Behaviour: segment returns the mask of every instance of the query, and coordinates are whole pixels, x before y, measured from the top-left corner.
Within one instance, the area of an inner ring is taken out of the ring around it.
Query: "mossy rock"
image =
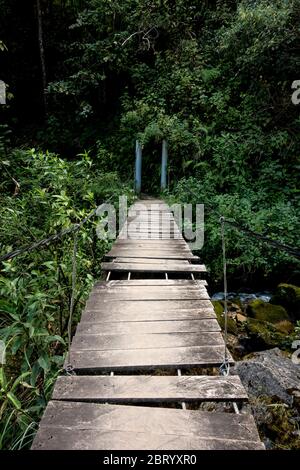
[[[281,322],[285,320],[289,320],[289,316],[285,308],[279,305],[274,305],[263,301],[258,299],[251,302],[247,307],[246,311],[249,316],[255,319],[271,323],[276,323]]]
[[[222,315],[224,311],[224,307],[222,302],[218,301],[212,301],[212,305],[213,304],[216,315]]]
[[[218,324],[219,322],[220,327],[221,327],[223,331],[225,326],[224,310],[223,303],[219,301],[213,301],[214,309],[217,316]],[[232,318],[228,317],[227,325],[227,329],[230,334],[237,335],[238,333],[238,328],[235,321]]]
[[[300,319],[300,287],[290,284],[281,283],[278,286],[274,294],[270,300],[270,303],[276,305],[280,305],[286,308],[287,311],[291,314],[297,319]]]
[[[270,323],[264,321],[258,320],[252,318],[248,318],[246,325],[247,333],[248,331],[249,336],[255,337],[263,345],[267,347],[286,347],[289,341],[286,334],[281,333],[276,327],[276,326]]]
[[[240,298],[238,297],[233,298],[231,299],[231,303],[235,304],[236,305],[242,310],[243,308],[243,304]]]
[[[277,330],[281,333],[287,335],[291,334],[294,330],[294,326],[292,322],[287,320],[283,320],[275,324],[274,325],[276,329]]]

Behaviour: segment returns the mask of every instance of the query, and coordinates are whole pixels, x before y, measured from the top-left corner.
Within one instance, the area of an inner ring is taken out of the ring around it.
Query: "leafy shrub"
[[[19,448],[28,447],[40,416],[48,400],[57,374],[62,369],[67,348],[67,334],[71,297],[73,240],[72,236],[66,236],[52,244],[1,263],[0,280],[0,339],[6,343],[6,365],[0,368],[1,389],[0,394],[1,405],[0,410],[0,448]],[[15,248],[29,245],[34,242],[61,231],[82,220],[100,203],[112,196],[112,202],[117,204],[119,195],[126,194],[130,202],[133,198],[133,191],[120,181],[116,173],[102,174],[94,168],[88,153],[82,154],[72,161],[64,160],[56,155],[31,149],[13,151],[6,164],[10,174],[2,173],[0,198],[1,202],[0,216],[2,220],[0,232],[0,254],[4,254]],[[81,311],[95,278],[100,275],[99,262],[109,247],[109,240],[97,240],[95,233],[97,219],[93,218],[83,225],[78,233],[77,264],[77,279],[74,303],[73,328],[79,319]],[[19,194],[14,194],[9,175],[19,182]]]

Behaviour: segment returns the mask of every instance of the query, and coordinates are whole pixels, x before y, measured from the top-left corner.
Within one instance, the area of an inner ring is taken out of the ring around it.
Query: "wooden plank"
[[[120,402],[126,403],[135,402],[159,402],[198,401],[211,401],[224,402],[228,401],[243,402],[248,401],[248,396],[238,376],[230,376],[226,377],[218,376],[158,376],[140,375],[136,376],[58,376],[51,400],[98,402],[107,402],[111,403]]]
[[[138,240],[139,242],[143,241],[154,240],[160,241],[158,240],[183,240],[183,239],[182,235],[174,234],[176,235],[170,234],[163,234],[143,233],[145,234],[137,233],[125,233],[121,236],[129,240]]]
[[[176,248],[180,247],[189,248],[189,247],[186,241],[181,239],[179,240],[175,240],[175,239],[168,241],[170,240],[150,240],[143,242],[136,241],[134,240],[130,240],[119,238],[116,239],[114,246],[134,245],[137,247],[147,247],[152,248],[153,246],[157,247],[160,246],[163,248]]]
[[[133,240],[140,240],[138,241],[145,240],[183,240],[183,236],[179,234],[174,234],[176,235],[170,234],[159,234],[147,233],[149,234],[143,233],[145,234],[137,233],[123,233],[122,237],[124,238],[122,239]]]
[[[145,228],[138,228],[134,229],[132,228],[125,231],[121,231],[120,234],[122,235],[124,234],[128,236],[128,237],[138,235],[148,237],[146,236],[151,236],[164,237],[168,237],[174,239],[177,237],[180,238],[182,237],[181,232],[172,230],[165,230],[150,228]]]
[[[60,401],[50,401],[43,417],[40,428],[35,438],[32,449],[58,449],[63,450],[76,449],[80,450],[121,449],[254,449],[263,449],[258,434],[253,417],[245,414],[213,413],[201,411],[181,410],[134,406],[68,402]]]
[[[181,245],[175,246],[177,245],[160,245],[161,241],[169,241],[165,239],[163,240],[152,240],[140,242],[136,240],[125,240],[129,244],[125,243],[121,244],[115,243],[112,248],[113,249],[127,251],[125,250],[149,251],[154,249],[163,252],[179,253],[188,254],[192,254],[192,253],[188,246]],[[177,241],[174,239],[170,240],[173,241]],[[149,243],[150,242],[156,242],[154,243]]]
[[[132,245],[118,245],[120,246],[114,245],[110,251],[121,251],[129,253],[128,257],[132,257],[136,252],[141,253],[146,252],[151,254],[151,251],[153,257],[158,257],[157,255],[153,250],[159,252],[160,256],[159,257],[163,257],[161,255],[166,254],[172,254],[180,256],[181,255],[191,255],[195,256],[188,248],[182,247],[172,247],[166,248],[168,247],[150,246],[139,246],[131,244]]]
[[[159,297],[162,293],[164,298],[168,299],[169,294],[172,298],[175,293],[177,297],[181,298],[190,297],[194,298],[192,294],[200,294],[195,298],[201,297],[199,298],[209,299],[209,296],[205,287],[206,286],[200,286],[176,285],[172,286],[162,285],[120,285],[108,286],[98,285],[100,286],[95,286],[90,295],[101,293],[101,295],[109,294],[126,293],[137,296],[142,295],[146,295],[151,294],[159,296],[153,300],[159,300]],[[140,298],[142,297],[138,297],[137,300]]]
[[[119,312],[125,314],[132,312],[139,318],[143,317],[145,312],[147,314],[157,312],[162,315],[161,321],[164,319],[164,312],[166,315],[165,319],[168,319],[166,314],[174,312],[194,312],[201,316],[201,318],[212,318],[205,316],[209,311],[214,313],[214,309],[210,300],[164,300],[166,301],[158,300],[129,300],[121,304],[118,300],[106,302],[105,304],[95,296],[92,298],[87,299],[86,308],[84,312],[89,311],[89,312],[96,311],[102,314],[109,313],[114,314]]]
[[[137,232],[144,231],[149,231],[170,232],[177,232],[181,233],[178,228],[174,223],[154,223],[148,222],[150,223],[134,220],[127,226],[123,226],[122,230],[127,231]]]
[[[137,233],[146,232],[168,233],[181,233],[178,229],[177,227],[170,227],[168,226],[164,227],[160,225],[145,224],[137,223],[132,223],[127,227],[121,230],[129,233],[131,232],[135,233],[136,231]]]
[[[137,334],[133,335],[119,334],[98,335],[96,334],[86,334],[82,333],[74,336],[71,347],[71,351],[98,351],[121,350],[135,350],[174,348],[191,347],[195,346],[199,347],[216,346],[224,345],[224,341],[220,332],[192,333],[177,333],[163,333]]]
[[[136,220],[148,222],[148,221],[159,222],[163,221],[164,222],[171,222],[176,224],[176,221],[174,217],[171,213],[164,212],[150,211],[138,211],[138,212],[134,214],[134,213],[128,215],[126,222],[129,223],[133,220]]]
[[[122,244],[117,242],[113,245],[112,249],[133,250],[147,251],[155,249],[164,252],[173,252],[187,253],[192,254],[192,252],[187,245],[180,244],[182,245],[171,244],[174,242],[181,241],[174,238],[170,239],[148,239],[142,241],[133,239],[122,239]],[[167,242],[169,243],[165,245],[161,244],[161,242]]]
[[[132,228],[140,227],[155,228],[163,228],[168,229],[172,228],[178,230],[178,227],[175,221],[171,219],[163,219],[159,218],[155,219],[152,216],[144,218],[136,217],[126,221],[123,227]]]
[[[157,259],[141,258],[143,257],[138,258],[118,257],[116,257],[114,261],[114,262],[119,263],[135,263],[154,264],[158,264],[165,263],[169,266],[178,265],[178,260],[167,259],[159,258],[161,259]],[[182,260],[181,259],[180,264],[186,265],[189,265],[189,262],[186,260]]]
[[[126,228],[138,228],[142,227],[161,228],[170,229],[170,228],[178,230],[178,227],[175,221],[171,219],[163,219],[159,218],[155,219],[150,216],[145,218],[136,217],[126,221],[123,227]]]
[[[139,200],[130,207],[129,210],[149,210],[150,208],[153,210],[160,210],[165,209],[169,211],[170,211],[170,209],[169,205],[165,202],[161,200]]]
[[[207,292],[204,280],[180,279],[173,279],[171,284],[168,279],[161,279],[156,279],[155,283],[147,281],[155,281],[148,279],[143,279],[141,283],[136,283],[134,279],[126,280],[102,281],[96,283],[93,290],[110,291],[115,291],[119,289],[126,290],[134,288],[143,291],[141,290],[172,292],[179,290],[180,291],[196,291]],[[182,281],[187,281],[184,283],[180,282]]]
[[[137,354],[137,349],[98,351],[72,351],[71,358],[71,362],[75,370],[82,372],[89,372],[106,371],[147,369],[164,368],[173,368],[208,367],[218,367],[223,363],[224,357],[224,346],[212,346],[200,347],[194,346],[192,347],[164,348],[160,349],[140,349]],[[229,362],[233,365],[233,359],[228,352]]]
[[[171,247],[165,246],[161,246],[159,245],[161,241],[170,241],[165,239],[163,240],[148,240],[151,242],[156,242],[149,245],[147,240],[143,241],[138,240],[128,239],[128,244],[119,244],[115,243],[111,250],[116,250],[131,251],[131,253],[137,251],[143,252],[144,251],[149,252],[155,250],[164,253],[182,254],[186,254],[193,255],[192,251],[186,246],[169,246]],[[171,240],[172,242],[176,240]]]
[[[136,258],[163,259],[178,260],[182,260],[199,261],[199,257],[193,255],[187,252],[187,253],[182,252],[178,251],[169,251],[153,250],[155,249],[149,250],[136,250],[133,248],[129,250],[124,250],[115,248],[108,252],[105,256],[105,258],[116,258],[123,257],[130,259],[129,263]]]
[[[107,293],[112,293],[123,292],[134,293],[138,295],[145,295],[150,293],[156,295],[164,294],[163,297],[167,299],[168,293],[172,298],[174,294],[178,294],[179,298],[181,298],[181,295],[186,297],[190,297],[192,293],[199,294],[196,298],[209,299],[209,296],[205,287],[205,286],[198,287],[196,286],[188,286],[180,285],[176,286],[152,285],[145,285],[137,286],[139,285],[125,286],[120,285],[112,287],[97,286],[92,290],[92,294],[101,292],[101,295]],[[159,300],[159,297],[156,298]]]
[[[150,213],[144,214],[139,213],[135,215],[128,216],[127,220],[124,223],[123,227],[129,226],[133,226],[143,224],[147,225],[150,224],[156,225],[159,224],[159,225],[164,224],[167,226],[171,225],[177,228],[178,228],[177,222],[176,221],[173,216],[168,216],[170,215],[165,216],[161,213],[154,214],[149,212]],[[180,223],[179,226],[181,225]]]
[[[110,451],[117,450],[171,450],[178,451],[178,449],[187,450],[264,450],[263,444],[258,442],[221,439],[203,439],[180,436],[167,436],[151,435],[147,432],[135,431],[99,431],[82,429],[56,428],[41,427],[32,446],[32,450],[92,450],[90,451],[105,450]]]
[[[113,289],[100,291],[101,290],[93,290],[88,301],[92,301],[95,297],[98,302],[120,301],[119,302],[136,300],[134,301],[150,300],[164,301],[173,300],[202,300],[209,299],[209,296],[207,292],[203,290],[191,289],[182,289],[176,288],[172,291],[162,289],[164,288],[155,287],[151,290],[151,286],[145,289],[137,287]],[[120,305],[121,309],[124,306]]]
[[[108,287],[123,286],[165,286],[163,287],[174,286],[178,287],[181,286],[189,286],[194,287],[192,286],[200,287],[208,285],[206,280],[177,279],[167,279],[161,278],[163,279],[139,279],[121,280],[101,281],[97,281],[94,286],[94,288],[102,287],[110,286]]]
[[[130,322],[140,321],[144,322],[151,321],[171,321],[175,320],[182,321],[199,320],[199,318],[208,319],[216,319],[216,315],[213,309],[209,308],[195,309],[170,309],[166,311],[160,307],[160,309],[151,309],[152,302],[145,302],[149,305],[145,308],[141,308],[141,302],[133,307],[131,302],[126,302],[125,306],[120,306],[118,301],[115,305],[111,302],[108,307],[106,303],[103,307],[97,303],[98,306],[92,306],[84,311],[80,322],[97,323]]]
[[[180,233],[177,227],[171,226],[173,227],[166,226],[166,227],[159,225],[146,224],[138,223],[134,223],[132,222],[129,226],[122,229],[123,230],[127,232],[149,232],[170,233]]]
[[[111,301],[104,303],[96,297],[88,299],[84,312],[82,315],[82,321],[90,321],[95,322],[104,321],[111,316],[111,321],[154,321],[159,320],[164,321],[176,320],[205,319],[217,318],[210,300],[195,300],[177,301],[173,300],[161,301],[153,300],[141,301],[126,301],[122,303],[118,301]]]
[[[215,332],[220,331],[220,327],[216,319],[204,319],[198,320],[193,319],[189,321],[172,320],[174,321],[142,321],[103,323],[95,323],[81,322],[77,325],[76,332],[76,336],[83,334],[90,334],[103,335],[112,334],[135,335],[150,333],[169,333],[202,332],[200,333],[209,332]]]
[[[175,272],[179,273],[192,272],[194,273],[199,272],[206,272],[206,267],[203,265],[194,265],[196,264],[185,265],[178,262],[178,264],[170,266],[166,263],[161,263],[161,265],[153,264],[123,263],[109,262],[105,262],[100,264],[103,271],[114,271],[139,272]]]

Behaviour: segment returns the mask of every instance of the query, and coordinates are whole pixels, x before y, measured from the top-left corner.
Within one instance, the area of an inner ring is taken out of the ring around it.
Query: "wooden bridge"
[[[131,207],[126,223],[101,268],[109,273],[106,281],[95,284],[72,342],[70,356],[76,375],[61,375],[57,380],[52,397],[41,421],[32,449],[83,449],[88,450],[113,449],[212,449],[263,449],[253,417],[248,414],[239,413],[237,405],[247,401],[247,394],[238,376],[219,376],[218,369],[224,361],[225,345],[206,287],[206,281],[199,279],[205,268],[192,253],[179,231],[169,207],[161,200],[140,200]],[[232,402],[231,412],[199,411],[200,402]],[[235,363],[228,351],[229,363]]]

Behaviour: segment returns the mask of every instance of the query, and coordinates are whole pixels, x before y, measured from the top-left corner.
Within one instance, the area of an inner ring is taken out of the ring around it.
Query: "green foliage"
[[[267,193],[260,187],[260,181],[248,181],[248,186],[234,186],[224,195],[220,189],[217,176],[204,161],[198,168],[198,178],[190,178],[179,181],[169,199],[171,203],[178,202],[203,203],[205,207],[205,240],[201,255],[211,270],[211,281],[218,282],[222,277],[221,231],[219,219],[221,215],[230,220],[234,220],[242,226],[275,239],[292,246],[297,246],[297,234],[299,230],[298,207],[295,201],[292,205],[283,192],[274,196],[271,192]],[[226,244],[228,272],[232,282],[250,282],[256,279],[266,279],[279,270],[284,273],[286,269],[289,274],[297,270],[298,262],[286,253],[246,235],[236,228],[226,225]]]
[[[71,296],[73,239],[70,235],[52,244],[2,263],[0,275],[0,339],[6,343],[6,365],[1,368],[1,403],[0,448],[20,448],[28,446],[37,422],[46,404],[56,377],[63,365],[67,346],[66,342]],[[102,174],[94,166],[86,151],[70,162],[48,152],[18,149],[7,155],[6,165],[10,173],[2,173],[0,198],[1,202],[0,216],[2,221],[0,232],[0,254],[4,254],[15,248],[25,246],[67,228],[83,219],[100,203],[112,196],[112,202],[117,204],[119,195],[127,194],[130,202],[133,197],[132,191],[120,181],[116,173]],[[96,239],[97,218],[89,221],[78,231],[77,268],[77,282],[74,306],[74,325],[78,322],[82,308],[95,278],[100,275],[99,261],[109,247],[109,241]],[[20,185],[17,194],[11,176]]]
[[[247,318],[246,329],[248,334],[252,339],[257,341],[257,346],[263,349],[265,348],[267,349],[275,347],[279,347],[283,349],[290,349],[291,344],[289,336],[286,332],[282,332],[276,327],[278,326],[273,324],[266,321],[259,320],[251,318]]]
[[[284,306],[290,314],[296,318],[300,318],[300,287],[290,284],[281,283],[279,284],[270,301],[272,304]]]
[[[250,303],[247,307],[247,312],[249,316],[254,318],[258,320],[267,321],[267,322],[276,324],[277,323],[285,320],[289,320],[289,316],[284,307],[277,305],[273,305],[267,302],[265,302],[259,299],[256,299]]]

